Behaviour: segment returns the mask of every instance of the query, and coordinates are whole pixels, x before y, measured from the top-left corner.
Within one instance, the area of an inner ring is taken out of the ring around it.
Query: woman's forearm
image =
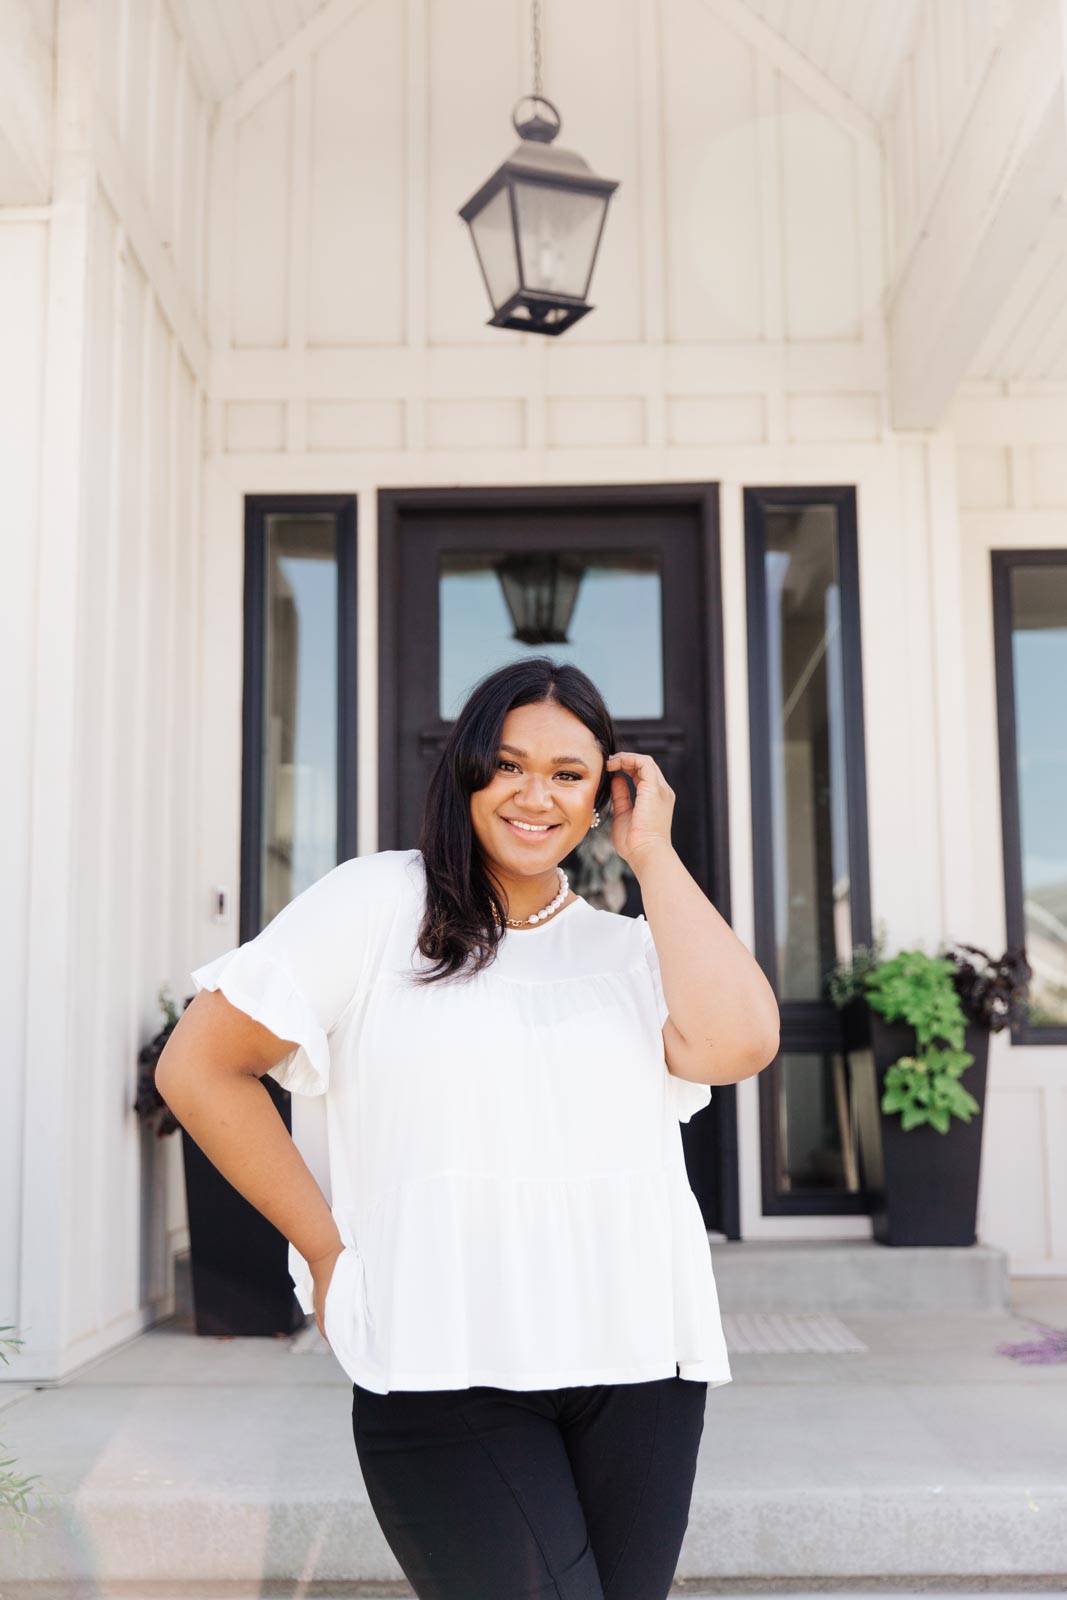
[[[671,844],[648,849],[632,865],[641,889],[642,902],[657,951],[665,999],[673,1025],[684,1038],[691,1054],[707,1063],[700,1081],[729,1083],[763,1069],[777,1052],[780,1019],[775,993],[759,965],[698,885]]]
[[[157,1068],[157,1087],[176,1117],[210,1161],[245,1199],[272,1222],[310,1265],[343,1247],[329,1205],[287,1130],[265,1085],[253,1074],[230,1071],[163,1071],[163,1056]]]

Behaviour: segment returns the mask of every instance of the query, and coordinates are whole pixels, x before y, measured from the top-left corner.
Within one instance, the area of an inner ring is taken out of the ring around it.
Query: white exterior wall
[[[1011,392],[1004,384],[973,384],[958,397],[953,414],[959,489],[968,694],[967,749],[977,851],[974,868],[976,943],[1004,945],[1004,891],[990,567],[990,550],[1067,548],[1067,386],[1032,386]],[[984,1188],[997,1204],[985,1206],[986,1239],[1006,1250],[1019,1273],[1064,1273],[1067,1260],[1067,1048],[1048,1046],[1012,1047],[1003,1034],[991,1040],[988,1124],[983,1146]]]
[[[162,1025],[156,990],[184,965],[191,901],[195,767],[202,387],[205,380],[203,229],[208,108],[162,0],[97,6],[90,0],[60,0],[56,34],[56,145],[49,203],[0,214],[4,380],[0,388],[6,510],[17,534],[5,559],[3,642],[15,690],[14,769],[27,780],[9,793],[11,853],[2,922],[11,1046],[4,1059],[4,1103],[17,1110],[0,1133],[6,1227],[0,1234],[0,1296],[25,1345],[11,1372],[20,1378],[59,1376],[141,1328],[165,1293],[172,1252],[164,1231],[184,1226],[181,1172],[164,1147],[143,1136],[134,1110],[138,1049]]]
[[[493,330],[468,235],[455,210],[515,143],[509,113],[528,83],[528,8],[518,0],[301,0],[302,28],[212,108],[226,65],[180,31],[170,0],[59,0],[55,168],[43,203],[0,207],[1,452],[10,540],[2,635],[15,701],[7,869],[2,917],[10,1040],[2,1085],[17,1114],[0,1133],[3,1213],[18,1222],[0,1234],[0,1295],[29,1343],[12,1376],[55,1376],[116,1343],[165,1306],[165,1267],[184,1239],[180,1147],[142,1140],[132,1110],[137,1050],[159,1027],[158,986],[186,995],[191,967],[237,939],[208,916],[212,886],[238,891],[243,495],[271,491],[348,491],[359,495],[360,850],[377,849],[376,492],[381,486],[709,481],[721,483],[733,926],[752,945],[752,892],[742,494],[745,484],[857,484],[872,898],[892,942],[1004,944],[994,729],[987,551],[992,542],[1066,542],[1061,413],[974,395],[938,433],[899,435],[889,430],[885,305],[962,114],[965,94],[1007,13],[1002,6],[925,5],[911,55],[885,131],[738,0],[591,0],[548,7],[545,84],[564,116],[562,142],[623,183],[612,203],[592,295],[599,308],[558,342]],[[1064,1049],[1015,1048],[995,1037],[978,1237],[1008,1249],[1015,1272],[1067,1271],[1067,1196],[1052,1157],[1065,1144]],[[864,1237],[867,1219],[761,1217],[756,1082],[738,1086],[744,1237]]]
[[[19,1304],[19,1275],[24,1246],[18,1234],[27,1157],[23,1139],[27,1103],[23,1066],[30,1027],[28,927],[31,877],[29,863],[34,802],[31,768],[34,757],[36,715],[43,698],[37,680],[39,639],[34,605],[39,573],[46,564],[42,527],[55,516],[55,497],[42,507],[42,460],[46,420],[61,438],[67,421],[57,389],[62,359],[55,340],[48,340],[50,316],[60,285],[49,281],[49,256],[65,233],[62,219],[50,230],[51,214],[46,204],[52,181],[49,135],[53,85],[52,32],[45,3],[2,0],[0,18],[7,46],[0,54],[0,349],[0,482],[3,486],[2,546],[5,579],[0,588],[0,671],[10,688],[10,757],[0,813],[0,995],[7,1024],[7,1043],[0,1059],[0,1091],[11,1114],[0,1121],[0,1205],[11,1224],[0,1237],[0,1308]]]
[[[86,1232],[120,1226],[125,1270],[99,1291],[115,1298],[106,1317],[150,1315],[150,1304],[170,1296],[172,1256],[188,1241],[179,1138],[160,1144],[140,1137],[136,1116],[116,1114],[118,1093],[128,1108],[136,1081],[136,1054],[164,1023],[157,992],[168,984],[179,1008],[190,989],[181,971],[193,901],[200,661],[201,481],[203,393],[209,375],[206,336],[206,183],[211,106],[196,66],[164,0],[103,0],[98,10],[87,398],[97,447],[84,472],[85,513],[94,551],[81,588],[85,625],[78,722],[82,758],[92,778],[83,791],[74,938],[84,952],[82,1017],[89,1026],[90,1081],[115,1085],[93,1140],[104,1197]]]
[[[211,340],[217,363],[208,434],[204,729],[211,783],[201,791],[201,886],[238,883],[243,493],[345,489],[359,494],[360,850],[377,849],[376,490],[383,485],[572,483],[717,479],[722,480],[734,927],[751,943],[752,915],[741,495],[743,483],[862,481],[864,584],[884,593],[896,559],[877,516],[895,479],[882,421],[882,200],[875,128],[788,50],[771,59],[748,38],[742,7],[692,0],[603,0],[552,10],[546,44],[546,88],[562,107],[565,143],[623,184],[613,200],[594,284],[596,311],[558,342],[485,328],[488,306],[459,206],[515,142],[508,118],[527,78],[527,8],[494,0],[465,4],[463,29],[444,0],[330,5],[304,35],[221,105],[212,159]],[[867,1218],[764,1219],[760,1214],[756,1083],[739,1087],[745,1237],[865,1237]],[[911,881],[878,855],[892,850],[893,819],[872,815],[876,901],[890,920],[915,926]],[[896,691],[874,621],[867,689],[873,726]],[[204,959],[236,940],[236,925],[215,927],[204,914],[194,959]]]
[[[46,219],[10,220],[0,211],[0,277],[6,292],[0,296],[0,347],[4,352],[4,380],[0,385],[0,480],[4,487],[3,544],[4,582],[0,587],[0,672],[10,691],[8,780],[4,783],[2,881],[0,888],[0,980],[6,1039],[0,1066],[0,1093],[11,1114],[0,1119],[0,1215],[12,1220],[20,1216],[24,1167],[22,1110],[24,1102],[22,1070],[26,1047],[28,958],[26,943],[30,883],[28,856],[31,827],[31,769],[34,740],[36,630],[33,605],[38,557],[39,487],[49,231]],[[19,1304],[19,1240],[16,1228],[0,1230],[0,1305],[11,1309]]]
[[[885,424],[885,205],[877,128],[804,61],[728,0],[603,0],[550,12],[545,81],[565,117],[562,140],[623,184],[612,203],[592,295],[599,308],[558,342],[492,330],[469,238],[455,211],[512,145],[508,113],[526,84],[526,9],[494,0],[465,3],[463,30],[443,0],[328,5],[313,26],[222,104],[212,153],[211,340],[216,362],[208,424],[204,730],[211,783],[200,790],[201,905],[210,885],[238,882],[241,668],[242,496],[249,491],[355,491],[360,512],[360,850],[377,849],[376,491],[380,486],[717,480],[721,486],[734,928],[752,945],[752,893],[742,509],[744,484],[858,483],[873,911],[896,944],[973,936],[975,853],[967,828],[966,733],[957,711],[967,696],[952,438],[892,435]],[[760,1214],[757,1083],[738,1086],[744,1237],[867,1237],[867,1218],[765,1218]],[[191,959],[205,959],[237,938],[235,926],[215,928],[203,913]],[[1003,1202],[986,1183],[982,1217],[996,1218]]]

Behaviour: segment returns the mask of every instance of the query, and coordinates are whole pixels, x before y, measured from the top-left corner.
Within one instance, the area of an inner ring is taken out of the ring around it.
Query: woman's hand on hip
[[[338,1259],[344,1252],[345,1247],[342,1242],[337,1248],[309,1264],[313,1279],[313,1300],[316,1323],[321,1334],[329,1345],[324,1320],[326,1300]]]

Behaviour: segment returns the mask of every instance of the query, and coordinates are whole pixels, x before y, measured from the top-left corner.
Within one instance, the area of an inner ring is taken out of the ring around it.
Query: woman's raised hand
[[[619,751],[609,757],[605,769],[612,773],[611,786],[613,817],[611,838],[613,846],[619,856],[636,870],[639,861],[647,851],[671,846],[671,825],[676,796],[655,760],[650,756],[631,751]],[[631,800],[624,773],[629,773],[635,783],[635,797]]]

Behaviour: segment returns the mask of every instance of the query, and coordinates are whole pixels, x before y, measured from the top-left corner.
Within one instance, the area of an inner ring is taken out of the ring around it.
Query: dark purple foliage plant
[[[177,1132],[180,1126],[156,1087],[155,1078],[156,1067],[166,1044],[179,1019],[179,1012],[165,987],[159,991],[158,1001],[165,1018],[164,1026],[138,1054],[138,1086],[133,1108],[144,1126],[152,1131],[158,1139]],[[183,1010],[191,1001],[192,995],[185,999]]]

